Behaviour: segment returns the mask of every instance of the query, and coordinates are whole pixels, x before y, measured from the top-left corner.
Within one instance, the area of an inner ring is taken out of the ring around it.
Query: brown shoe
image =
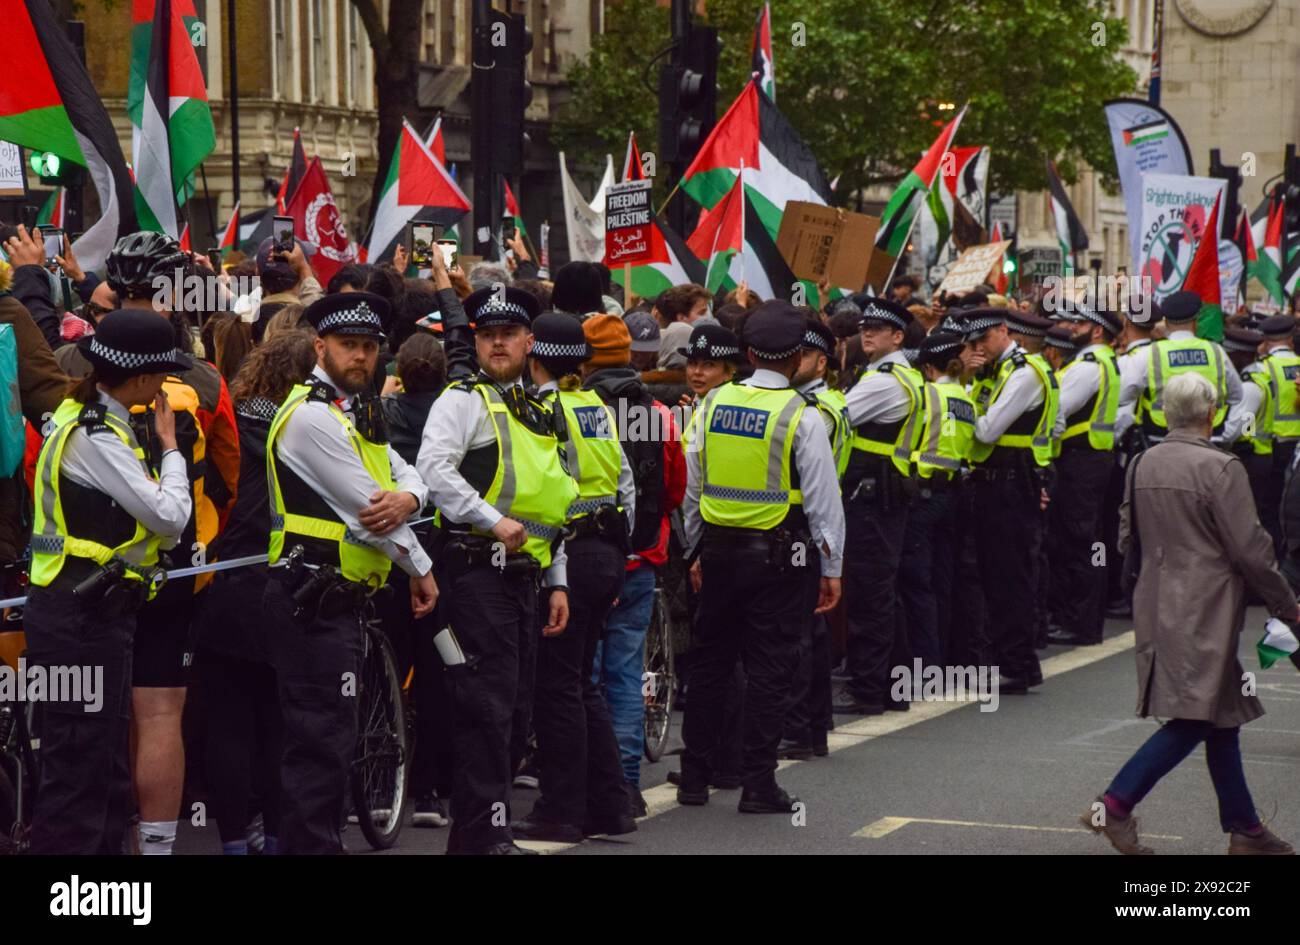
[[[1126,855],[1154,855],[1154,850],[1141,844],[1138,834],[1138,819],[1132,815],[1123,819],[1118,818],[1105,809],[1103,799],[1099,796],[1094,804],[1081,814],[1079,820],[1087,828],[1096,834],[1103,834],[1117,851]],[[1096,808],[1098,804],[1103,805],[1100,811]]]
[[[1232,832],[1228,851],[1228,855],[1295,855],[1295,850],[1291,844],[1279,838],[1265,827],[1259,835],[1254,836],[1236,831]]]

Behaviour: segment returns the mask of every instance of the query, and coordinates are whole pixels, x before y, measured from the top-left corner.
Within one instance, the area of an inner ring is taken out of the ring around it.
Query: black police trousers
[[[593,536],[567,540],[570,615],[565,630],[558,636],[542,638],[538,644],[532,718],[540,755],[539,796],[532,813],[537,820],[580,827],[609,825],[628,813],[628,796],[625,789],[620,755],[607,704],[592,675],[596,646],[604,630],[605,621],[624,583],[625,555],[609,541]]]
[[[280,853],[289,854],[337,854],[343,852],[340,831],[358,735],[358,690],[364,639],[355,608],[334,616],[316,616],[308,622],[293,618],[294,605],[283,582],[274,578],[267,582],[264,603],[283,719],[283,737],[280,769],[281,787]]]
[[[1297,440],[1275,440],[1273,444],[1272,461],[1272,468],[1264,498],[1261,522],[1274,540],[1275,552],[1280,560],[1285,552],[1282,540],[1282,532],[1280,520],[1280,508],[1287,475],[1297,446]]]
[[[1033,604],[1038,588],[1042,521],[1039,480],[1025,467],[1013,469],[978,470],[973,474],[974,508],[982,581],[985,591],[987,628],[991,663],[999,668],[1002,675],[1035,684],[1042,678],[1035,646],[1036,615]]]
[[[1063,630],[1089,642],[1101,642],[1105,615],[1108,564],[1103,537],[1102,512],[1114,462],[1113,452],[1079,447],[1065,450],[1056,461],[1057,479],[1049,512],[1052,545],[1050,597]]]
[[[861,702],[881,707],[889,700],[891,666],[910,665],[910,652],[899,606],[897,586],[908,513],[907,507],[901,504],[885,510],[875,499],[859,497],[845,499],[846,541],[844,559],[844,579],[847,626],[846,661],[849,674],[848,691]]]
[[[923,666],[944,666],[948,637],[946,622],[952,592],[955,563],[953,559],[954,519],[950,494],[943,484],[921,485],[921,495],[908,509],[898,580],[898,591],[913,656],[921,658]]]
[[[820,588],[820,555],[810,561],[803,588],[805,611],[799,649],[799,658],[792,686],[790,704],[784,730],[784,738],[805,746],[825,745],[826,733],[834,727],[832,704],[831,668],[831,636],[824,614],[815,614]]]
[[[496,844],[514,842],[509,827],[511,781],[526,731],[512,736],[513,729],[526,724],[528,712],[518,702],[527,703],[532,684],[535,637],[541,632],[537,622],[537,585],[533,575],[509,575],[487,563],[458,574],[444,573],[438,576],[446,616],[466,658],[466,664],[448,668],[447,679],[455,716],[454,749],[455,759],[448,854],[479,854]]]
[[[745,789],[761,792],[772,790],[791,686],[804,621],[806,573],[799,567],[780,569],[771,563],[768,539],[759,536],[747,539],[719,538],[706,533],[701,556],[702,584],[696,627],[696,645],[692,653],[690,686],[683,724],[682,784],[707,785],[713,781],[712,765],[723,731],[728,683],[739,657],[743,662],[746,678],[741,777]]]
[[[74,582],[57,580],[49,587],[31,587],[23,616],[27,647],[28,680],[32,667],[70,667],[84,680],[83,666],[92,669],[92,682],[102,666],[102,684],[92,700],[83,688],[82,700],[44,701],[37,708],[40,748],[40,783],[37,790],[31,836],[31,852],[39,854],[122,854],[125,830],[132,807],[128,747],[131,706],[132,640],[136,624],[135,614],[106,619],[99,605],[80,602],[70,593]]]

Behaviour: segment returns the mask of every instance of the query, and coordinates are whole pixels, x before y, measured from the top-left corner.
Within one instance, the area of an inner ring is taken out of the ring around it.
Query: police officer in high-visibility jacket
[[[820,566],[818,560],[810,563],[805,583],[809,604],[800,643],[799,662],[792,685],[790,705],[779,753],[781,758],[804,759],[828,754],[827,732],[834,727],[832,703],[831,664],[831,638],[825,615],[813,614],[820,585]],[[852,431],[848,424],[844,393],[836,387],[837,378],[830,364],[837,363],[835,337],[830,328],[813,314],[806,319],[800,366],[792,379],[792,385],[801,393],[815,397],[835,456],[837,473],[841,478],[848,463]]]
[[[1297,392],[1296,380],[1300,372],[1300,357],[1294,350],[1294,334],[1297,320],[1292,316],[1283,314],[1264,319],[1259,328],[1265,339],[1260,361],[1268,377],[1272,410],[1271,429],[1273,439],[1272,470],[1261,520],[1274,539],[1276,549],[1280,555],[1282,550],[1278,511],[1284,481],[1300,438],[1300,397]]]
[[[1200,295],[1191,291],[1180,291],[1168,296],[1159,306],[1169,329],[1168,335],[1146,347],[1147,355],[1144,361],[1140,359],[1131,376],[1122,382],[1121,404],[1136,404],[1146,442],[1150,445],[1163,439],[1167,428],[1163,407],[1163,390],[1170,378],[1185,371],[1194,371],[1209,379],[1219,393],[1213,440],[1217,444],[1229,444],[1238,438],[1246,415],[1241,405],[1242,385],[1239,375],[1232,370],[1225,352],[1219,344],[1197,337],[1194,332],[1195,323],[1202,305]]]
[[[1118,406],[1120,379],[1112,344],[1124,325],[1118,314],[1104,309],[1083,306],[1075,337],[1080,351],[1058,376],[1060,387],[1060,414],[1066,419],[1055,466],[1057,475],[1049,515],[1052,554],[1050,594],[1061,626],[1048,634],[1048,642],[1069,645],[1093,645],[1101,642],[1105,615],[1107,572],[1102,511],[1114,461],[1114,432]]]
[[[683,507],[686,551],[701,560],[701,594],[692,662],[691,689],[683,726],[684,749],[677,799],[680,804],[699,805],[708,802],[712,758],[722,732],[725,681],[741,658],[747,678],[739,811],[749,813],[791,813],[797,803],[774,779],[791,681],[809,600],[803,590],[811,557],[819,555],[822,572],[815,612],[828,612],[839,600],[844,526],[832,451],[815,401],[789,385],[802,360],[805,318],[790,304],[774,300],[762,304],[748,316],[741,339],[756,370],[745,382],[724,384],[708,393],[687,441],[688,486]]]
[[[30,664],[46,667],[85,667],[104,674],[98,682],[102,705],[76,701],[69,692],[47,702],[41,724],[41,780],[37,792],[31,839],[34,853],[116,854],[120,852],[131,805],[128,754],[133,641],[138,609],[165,581],[157,566],[159,548],[174,546],[190,518],[192,501],[185,461],[178,451],[174,415],[160,391],[167,374],[189,368],[190,358],[177,350],[170,325],[150,311],[112,311],[79,346],[93,368],[54,412],[37,464],[30,592],[23,618]],[[155,430],[163,450],[156,477],[130,424],[131,406],[153,404]]]
[[[974,434],[975,408],[966,391],[957,379],[960,373],[961,336],[939,331],[922,340],[916,364],[925,379],[923,424],[920,441],[913,455],[919,494],[909,509],[899,576],[900,595],[908,627],[909,640],[914,656],[920,658],[923,666],[943,666],[947,659],[953,581],[957,565],[955,558],[956,492],[961,484],[961,473],[967,466]]]
[[[563,633],[543,638],[538,647],[532,716],[540,760],[539,797],[528,815],[511,823],[514,838],[578,843],[586,835],[620,835],[636,831],[624,782],[619,748],[605,699],[593,677],[594,657],[607,617],[622,588],[636,493],[632,469],[618,438],[617,418],[596,392],[582,389],[578,371],[592,353],[580,321],[567,313],[546,312],[533,321],[534,344],[528,362],[538,398],[552,409],[564,464],[578,484],[578,496],[569,509],[569,534],[565,541],[569,580],[569,619]]]
[[[967,370],[983,372],[986,383],[976,385],[983,395],[976,398],[977,416],[972,454],[972,483],[981,572],[986,599],[990,657],[1000,672],[1000,685],[1002,693],[1022,693],[1043,681],[1035,648],[1035,609],[1028,604],[1037,597],[1043,509],[1060,402],[1056,378],[1040,355],[1028,355],[1009,338],[1001,309],[977,308],[964,313],[963,322],[965,346],[962,357]]]
[[[302,318],[316,330],[317,365],[310,376],[293,388],[276,414],[268,434],[267,464],[271,517],[269,556],[273,578],[267,585],[264,602],[284,719],[280,851],[293,854],[342,852],[340,829],[347,783],[357,742],[357,690],[363,642],[358,621],[367,594],[383,586],[393,562],[409,574],[412,610],[417,618],[431,611],[438,595],[430,560],[406,521],[424,504],[427,490],[416,473],[388,444],[381,406],[370,388],[389,303],[370,292],[328,295],[308,306]]]
[[[562,634],[569,616],[566,562],[562,532],[580,490],[561,463],[554,417],[550,408],[525,392],[522,379],[534,338],[530,327],[540,312],[536,297],[524,291],[500,285],[479,290],[466,298],[464,312],[443,310],[451,384],[435,402],[427,420],[417,463],[441,517],[442,546],[439,552],[439,574],[446,589],[449,621],[466,661],[449,669],[448,681],[455,710],[455,771],[448,853],[510,855],[529,852],[515,844],[510,827],[510,788],[526,735],[526,712],[515,718],[516,703],[528,704],[539,636]],[[465,319],[475,322],[472,339]]]
[[[861,340],[869,365],[845,396],[850,423],[853,428],[852,452],[844,479],[844,502],[846,521],[846,578],[852,589],[846,600],[848,681],[833,703],[835,712],[875,715],[891,709],[906,710],[908,701],[891,698],[890,674],[893,666],[910,665],[911,655],[903,622],[897,619],[897,577],[902,553],[912,471],[911,457],[919,442],[923,416],[923,379],[903,354],[904,332],[914,318],[903,306],[881,298],[867,299],[861,322]]]
[[[1227,328],[1223,345],[1235,370],[1240,374],[1243,384],[1243,408],[1249,415],[1239,438],[1231,447],[1246,468],[1259,518],[1262,524],[1266,522],[1265,510],[1273,473],[1273,387],[1268,370],[1259,358],[1259,350],[1266,340],[1261,332],[1242,328]]]

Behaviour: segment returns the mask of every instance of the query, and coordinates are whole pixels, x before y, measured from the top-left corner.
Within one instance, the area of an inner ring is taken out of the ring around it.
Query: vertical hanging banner
[[[649,179],[627,181],[611,185],[606,192],[605,217],[605,264],[612,269],[626,265],[637,265],[651,260],[654,255],[654,226],[650,200],[653,181]]]
[[[1161,174],[1147,174],[1142,177],[1142,221],[1139,233],[1140,247],[1137,274],[1150,277],[1154,296],[1157,302],[1182,288],[1211,209],[1224,191],[1226,183],[1223,179]]]
[[[1138,99],[1117,99],[1106,102],[1104,106],[1126,209],[1134,272],[1141,271],[1144,203],[1143,174],[1190,175],[1194,173],[1192,158],[1185,138],[1174,119],[1157,105]]]

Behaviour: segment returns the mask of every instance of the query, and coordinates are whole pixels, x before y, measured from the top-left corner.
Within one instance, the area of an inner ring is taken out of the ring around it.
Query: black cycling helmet
[[[120,299],[137,298],[151,298],[158,292],[154,285],[154,279],[162,275],[174,280],[176,269],[188,271],[190,256],[181,250],[178,242],[165,234],[151,231],[140,231],[120,238],[110,253],[106,261],[107,282]]]

